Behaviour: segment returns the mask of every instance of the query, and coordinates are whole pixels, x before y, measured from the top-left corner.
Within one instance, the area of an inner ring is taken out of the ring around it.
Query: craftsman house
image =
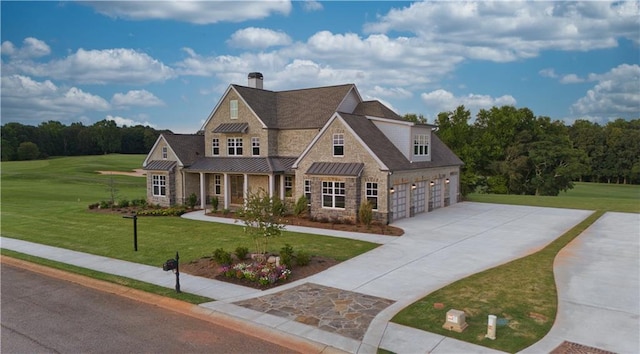
[[[220,209],[231,209],[241,205],[247,196],[260,189],[293,204],[302,194],[308,198],[311,216],[318,218],[356,220],[361,203],[368,200],[373,207],[375,220],[389,222],[456,203],[459,196],[459,175],[462,162],[433,132],[436,126],[408,122],[378,101],[363,101],[355,85],[351,84],[276,92],[263,89],[263,76],[259,73],[250,73],[248,86],[230,85],[198,133],[193,135],[161,134],[143,163],[147,176],[147,202],[167,206],[182,204],[192,194],[197,195],[203,209],[213,197],[218,199]]]

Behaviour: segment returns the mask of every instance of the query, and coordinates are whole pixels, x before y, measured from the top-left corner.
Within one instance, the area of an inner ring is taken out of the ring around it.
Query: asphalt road
[[[1,339],[0,352],[5,353],[197,353],[291,353],[289,349],[204,321],[175,313],[164,309],[80,286],[72,283],[2,264],[1,271]]]

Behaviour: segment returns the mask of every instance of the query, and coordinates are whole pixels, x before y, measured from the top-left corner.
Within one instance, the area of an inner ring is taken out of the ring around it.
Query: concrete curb
[[[100,291],[120,296],[175,312],[212,323],[254,337],[303,353],[311,353],[336,354],[345,352],[333,347],[303,338],[294,336],[272,328],[248,322],[232,316],[175,299],[169,298],[101,280],[37,264],[6,256],[0,256],[0,263],[9,265],[47,276],[63,280]]]

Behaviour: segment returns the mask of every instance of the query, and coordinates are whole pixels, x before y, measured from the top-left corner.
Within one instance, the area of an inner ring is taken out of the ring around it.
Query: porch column
[[[269,174],[268,177],[268,189],[269,197],[273,197],[274,189],[274,178],[273,174]]]
[[[206,206],[206,200],[205,189],[206,191],[205,184],[205,174],[202,172],[200,172],[200,191],[201,209],[203,209],[204,210]]]
[[[248,196],[248,176],[247,174],[243,174],[243,205],[247,206],[246,205]]]
[[[223,191],[223,199],[224,205],[223,209],[228,209],[230,204],[230,199],[229,201],[230,196],[230,192],[229,187],[230,183],[229,180],[229,176],[227,173],[223,173],[224,186]]]
[[[285,175],[283,174],[280,179],[280,194],[279,198],[284,201],[285,195]]]

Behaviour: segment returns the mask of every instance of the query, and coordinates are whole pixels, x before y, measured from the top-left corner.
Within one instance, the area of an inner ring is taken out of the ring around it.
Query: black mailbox
[[[164,271],[175,270],[177,267],[177,261],[174,259],[168,259],[163,265],[163,269]]]

